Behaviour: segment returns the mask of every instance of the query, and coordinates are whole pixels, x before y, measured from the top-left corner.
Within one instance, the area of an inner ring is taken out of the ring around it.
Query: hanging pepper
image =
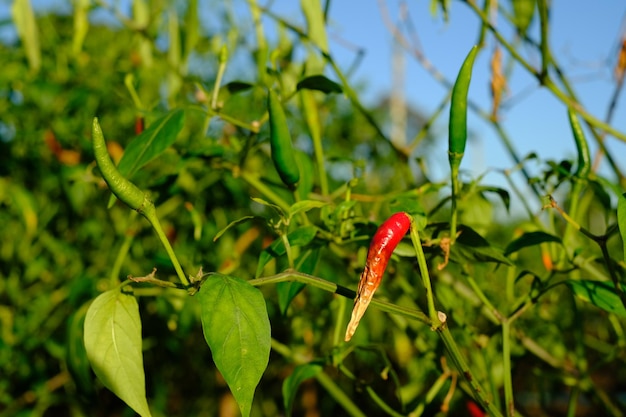
[[[391,255],[411,226],[411,217],[408,213],[402,212],[394,214],[379,227],[373,237],[369,248],[365,267],[361,275],[353,308],[351,319],[348,325],[345,337],[345,341],[349,341],[355,332],[361,318],[365,312],[372,298],[374,293],[379,286]]]

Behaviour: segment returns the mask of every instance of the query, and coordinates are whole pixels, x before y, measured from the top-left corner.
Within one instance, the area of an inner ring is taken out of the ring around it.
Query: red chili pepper
[[[355,332],[360,320],[365,312],[372,298],[374,293],[379,286],[391,255],[397,246],[409,229],[411,224],[411,218],[409,214],[404,212],[400,212],[394,214],[379,227],[373,237],[369,248],[365,267],[359,281],[357,293],[354,303],[351,319],[348,325],[345,337],[345,341],[349,341]]]

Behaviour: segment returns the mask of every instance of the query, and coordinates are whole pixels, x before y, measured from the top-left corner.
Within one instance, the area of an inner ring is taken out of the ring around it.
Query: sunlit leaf
[[[287,416],[291,416],[292,408],[299,386],[306,380],[314,377],[321,372],[322,372],[323,368],[320,364],[311,363],[297,366],[289,376],[284,380],[282,389],[284,405]]]
[[[11,9],[14,24],[24,48],[31,70],[34,72],[38,71],[41,66],[41,50],[37,23],[33,9],[29,0],[14,0]]]
[[[96,375],[105,386],[143,417],[151,415],[147,404],[145,386],[145,376],[143,366],[141,324],[137,302],[134,296],[124,293],[118,288],[99,295],[93,302],[87,312],[84,327],[84,341],[88,359]]]
[[[613,313],[621,317],[626,317],[626,309],[622,303],[620,297],[612,283],[602,281],[582,280],[571,280],[566,283],[572,290],[577,297],[598,307],[608,312]]]
[[[329,53],[324,17],[321,0],[301,0],[301,7],[306,18],[308,29],[308,36],[311,41],[325,53]]]
[[[204,335],[207,343],[211,350],[214,362],[227,383],[240,408],[243,417],[249,417],[255,390],[268,364],[271,339],[271,331],[264,298],[259,290],[243,280],[219,274],[210,276],[203,284],[197,297],[201,305],[201,318]]]
[[[89,13],[90,0],[74,0],[74,27],[72,45],[72,54],[77,55],[81,52],[83,44],[89,28],[88,11]]]
[[[512,0],[514,15],[515,19],[515,23],[520,34],[525,35],[528,28],[533,19],[535,8],[536,0]]]

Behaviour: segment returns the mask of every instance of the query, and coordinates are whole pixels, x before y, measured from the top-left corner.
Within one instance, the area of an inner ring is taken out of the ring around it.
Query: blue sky
[[[555,56],[572,82],[582,104],[595,116],[604,119],[615,85],[612,73],[620,37],[624,34],[626,5],[622,0],[606,0],[595,2],[580,0],[553,0],[552,5],[552,37],[550,43]],[[501,112],[501,120],[521,155],[535,151],[544,159],[559,159],[575,156],[575,149],[563,105],[518,66],[509,80],[509,99],[512,106]],[[331,9],[331,32],[367,50],[356,76],[367,81],[370,90],[366,96],[371,98],[390,89],[392,82],[391,58],[393,38],[382,22],[378,0],[362,0],[356,12],[353,2],[333,1]],[[477,39],[479,25],[470,8],[463,3],[452,1],[449,22],[430,13],[430,0],[406,1],[424,54],[449,80],[453,80],[466,54]],[[513,165],[490,126],[477,116],[470,114],[467,123],[477,139],[469,144],[463,167],[475,174],[482,173],[488,168],[507,168]],[[427,113],[431,113],[447,93],[446,89],[429,75],[414,58],[406,56],[405,93],[407,100]],[[488,46],[477,59],[469,97],[488,111],[490,107],[489,78],[489,61],[494,42],[493,37],[488,37]],[[626,102],[622,98],[613,117],[613,125],[622,131],[626,131]],[[626,145],[613,138],[609,138],[607,144],[617,157],[626,154]],[[397,21],[399,0],[385,0],[391,18]],[[520,52],[531,59],[533,66],[540,66],[540,56],[530,49],[521,47]],[[503,16],[498,16],[497,23],[510,40],[511,32]],[[345,48],[331,40],[331,49],[340,56],[346,54]],[[445,136],[447,119],[444,113],[437,130]],[[538,40],[538,28],[535,23],[530,30]],[[590,137],[592,151],[597,148]],[[500,2],[507,7],[509,2]],[[445,152],[444,140],[441,149]],[[276,1],[275,10],[280,9]]]

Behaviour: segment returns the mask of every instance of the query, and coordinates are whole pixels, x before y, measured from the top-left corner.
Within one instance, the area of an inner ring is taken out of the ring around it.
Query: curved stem
[[[259,286],[294,281],[310,285],[328,292],[335,293],[353,300],[356,296],[356,292],[347,288],[321,278],[317,277],[293,270],[288,270],[272,276],[249,280],[248,282],[254,286]],[[419,321],[431,326],[431,320],[422,312],[418,310],[402,307],[388,302],[373,298],[370,305],[374,306],[385,312],[402,316],[411,319]]]
[[[417,259],[423,284],[426,290],[429,317],[432,325],[432,329],[435,330],[442,325],[435,308],[434,299],[428,268],[417,228],[415,222],[412,222],[410,230],[411,239],[414,247],[417,253]]]
[[[486,392],[475,378],[465,360],[459,350],[446,324],[444,324],[437,330],[441,337],[456,367],[470,386],[475,398],[485,410],[487,410],[492,417],[502,417],[501,413],[487,396]]]

